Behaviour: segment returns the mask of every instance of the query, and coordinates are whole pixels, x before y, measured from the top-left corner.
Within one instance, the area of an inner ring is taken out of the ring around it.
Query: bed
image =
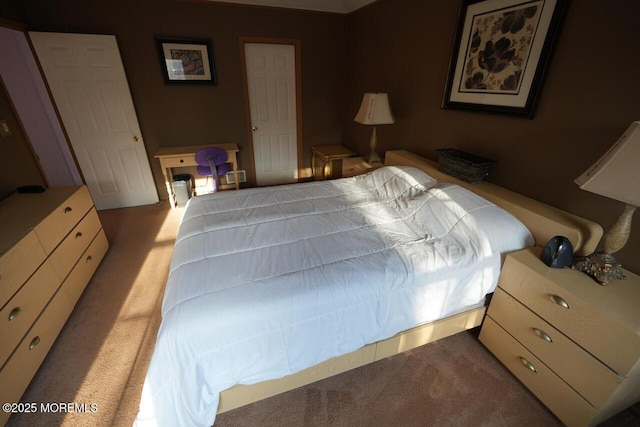
[[[505,254],[546,241],[557,234],[569,237],[579,255],[593,252],[602,232],[599,225],[487,183],[469,185],[439,172],[435,163],[402,150],[387,152],[385,167],[353,178],[220,193],[191,199],[178,232],[162,309],[163,319],[145,382],[136,425],[212,425],[217,414],[480,325],[485,311],[485,297],[494,290]]]

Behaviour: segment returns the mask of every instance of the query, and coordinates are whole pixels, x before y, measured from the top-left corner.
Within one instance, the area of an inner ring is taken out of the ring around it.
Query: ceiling
[[[368,4],[372,3],[377,0],[211,0],[217,2],[241,4],[285,8],[326,12],[346,14],[358,9]]]

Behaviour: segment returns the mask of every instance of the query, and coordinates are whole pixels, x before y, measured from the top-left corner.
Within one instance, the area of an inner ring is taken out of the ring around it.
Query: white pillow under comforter
[[[291,374],[426,322],[442,318],[479,303],[496,287],[503,254],[534,244],[529,230],[507,212],[461,187],[438,182],[418,169],[407,167],[385,167],[368,174],[346,179],[219,193],[193,198],[186,209],[176,242],[162,309],[163,320],[143,390],[137,425],[208,426],[214,423],[220,392],[236,384],[250,384]]]

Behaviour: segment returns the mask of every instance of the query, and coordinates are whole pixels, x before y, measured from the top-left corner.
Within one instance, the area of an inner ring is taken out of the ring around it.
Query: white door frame
[[[246,67],[245,48],[246,43],[258,44],[293,45],[295,53],[296,105],[297,159],[298,182],[302,176],[303,151],[302,146],[302,106],[301,73],[300,48],[300,40],[294,39],[272,38],[241,36],[239,40],[240,44],[240,52],[242,76],[244,84],[244,98],[247,124],[246,126],[248,138],[248,150],[250,155],[252,175],[248,183],[252,186],[256,186],[256,175],[252,126]]]

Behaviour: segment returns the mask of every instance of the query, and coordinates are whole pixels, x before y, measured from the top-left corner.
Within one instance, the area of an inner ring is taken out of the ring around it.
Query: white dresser
[[[26,194],[15,194],[0,202],[0,403],[18,402],[41,364],[108,248],[108,243],[90,195],[85,186],[75,187],[49,188],[44,193]],[[0,426],[5,423],[10,414],[3,411],[0,415]]]
[[[627,271],[625,281],[615,280],[607,286],[601,286],[584,273],[569,269],[549,269],[539,258],[539,250],[533,249],[512,253],[506,259],[497,288],[492,299],[480,333],[480,341],[536,396],[565,424],[572,427],[598,424],[634,403],[640,400],[640,277]]]

